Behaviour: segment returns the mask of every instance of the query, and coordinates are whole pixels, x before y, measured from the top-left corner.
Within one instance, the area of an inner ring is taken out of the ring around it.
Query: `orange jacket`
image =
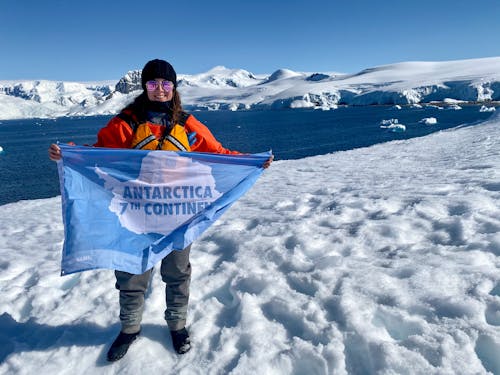
[[[121,148],[130,148],[133,136],[133,129],[126,121],[116,115],[109,121],[107,125],[98,132],[97,141],[94,145],[96,147]],[[193,115],[189,115],[184,126],[186,133],[196,132],[196,142],[191,147],[191,151],[198,152],[206,152],[224,154],[241,154],[237,151],[232,151],[223,147],[217,140],[206,126],[196,119]],[[165,126],[155,124],[148,122],[148,125],[155,136],[159,139],[163,134]]]

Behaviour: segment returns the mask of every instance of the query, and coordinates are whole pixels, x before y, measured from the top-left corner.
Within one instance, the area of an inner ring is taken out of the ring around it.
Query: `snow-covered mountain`
[[[262,82],[267,76],[257,76],[243,69],[229,69],[223,66],[216,66],[207,72],[195,75],[180,75],[178,78],[178,83],[179,87],[219,88],[238,88],[252,86]]]
[[[204,73],[193,75],[179,74],[178,79],[184,106],[189,110],[204,109],[218,110],[304,108],[332,109],[339,105],[410,104],[434,102],[448,102],[452,100],[475,102],[500,101],[500,57],[440,62],[405,62],[366,69],[356,74],[344,74],[328,72],[296,72],[286,69],[280,69],[268,75],[256,75],[243,69],[228,69],[220,65]],[[134,70],[129,72],[117,82],[58,82],[42,80],[32,81],[0,81],[0,119],[94,115],[115,113],[140,93],[140,70]]]

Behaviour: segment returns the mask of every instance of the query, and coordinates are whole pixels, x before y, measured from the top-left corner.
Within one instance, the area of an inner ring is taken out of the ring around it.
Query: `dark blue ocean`
[[[392,107],[379,106],[361,107],[343,107],[329,111],[306,110],[256,111],[198,111],[193,113],[197,118],[208,126],[219,141],[227,148],[250,153],[266,151],[272,149],[276,160],[285,159],[298,159],[310,156],[357,148],[394,140],[423,136],[439,130],[477,123],[490,117],[491,113],[479,112],[479,106],[469,105],[460,110],[440,109],[432,107],[396,109]],[[58,141],[64,143],[72,141],[78,144],[94,144],[97,131],[104,126],[111,116],[48,119],[8,120],[0,121],[0,170],[0,205],[25,199],[34,199],[52,197],[60,194],[57,173],[56,164],[47,158],[47,149],[50,144]],[[400,124],[406,125],[406,132],[394,132],[380,128],[381,120],[398,119]],[[427,117],[435,117],[438,122],[434,125],[426,125],[418,122]]]

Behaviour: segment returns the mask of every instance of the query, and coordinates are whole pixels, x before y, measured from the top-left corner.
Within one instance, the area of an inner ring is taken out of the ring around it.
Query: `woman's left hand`
[[[263,168],[266,169],[269,167],[274,159],[274,155],[271,155],[267,161],[263,164]]]

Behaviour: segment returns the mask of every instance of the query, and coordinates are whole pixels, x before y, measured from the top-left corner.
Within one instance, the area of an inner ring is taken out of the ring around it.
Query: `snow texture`
[[[157,271],[153,276],[151,290],[147,295],[142,334],[123,359],[110,365],[105,359],[106,352],[118,331],[118,298],[112,271],[91,271],[64,277],[59,277],[63,231],[59,198],[17,202],[0,207],[0,291],[2,298],[0,317],[0,374],[13,374],[333,374],[500,374],[500,115],[478,125],[436,133],[421,138],[376,145],[371,147],[296,160],[275,162],[248,193],[192,247],[193,274],[188,326],[192,335],[193,349],[182,357],[174,353],[163,317],[165,288]]]

